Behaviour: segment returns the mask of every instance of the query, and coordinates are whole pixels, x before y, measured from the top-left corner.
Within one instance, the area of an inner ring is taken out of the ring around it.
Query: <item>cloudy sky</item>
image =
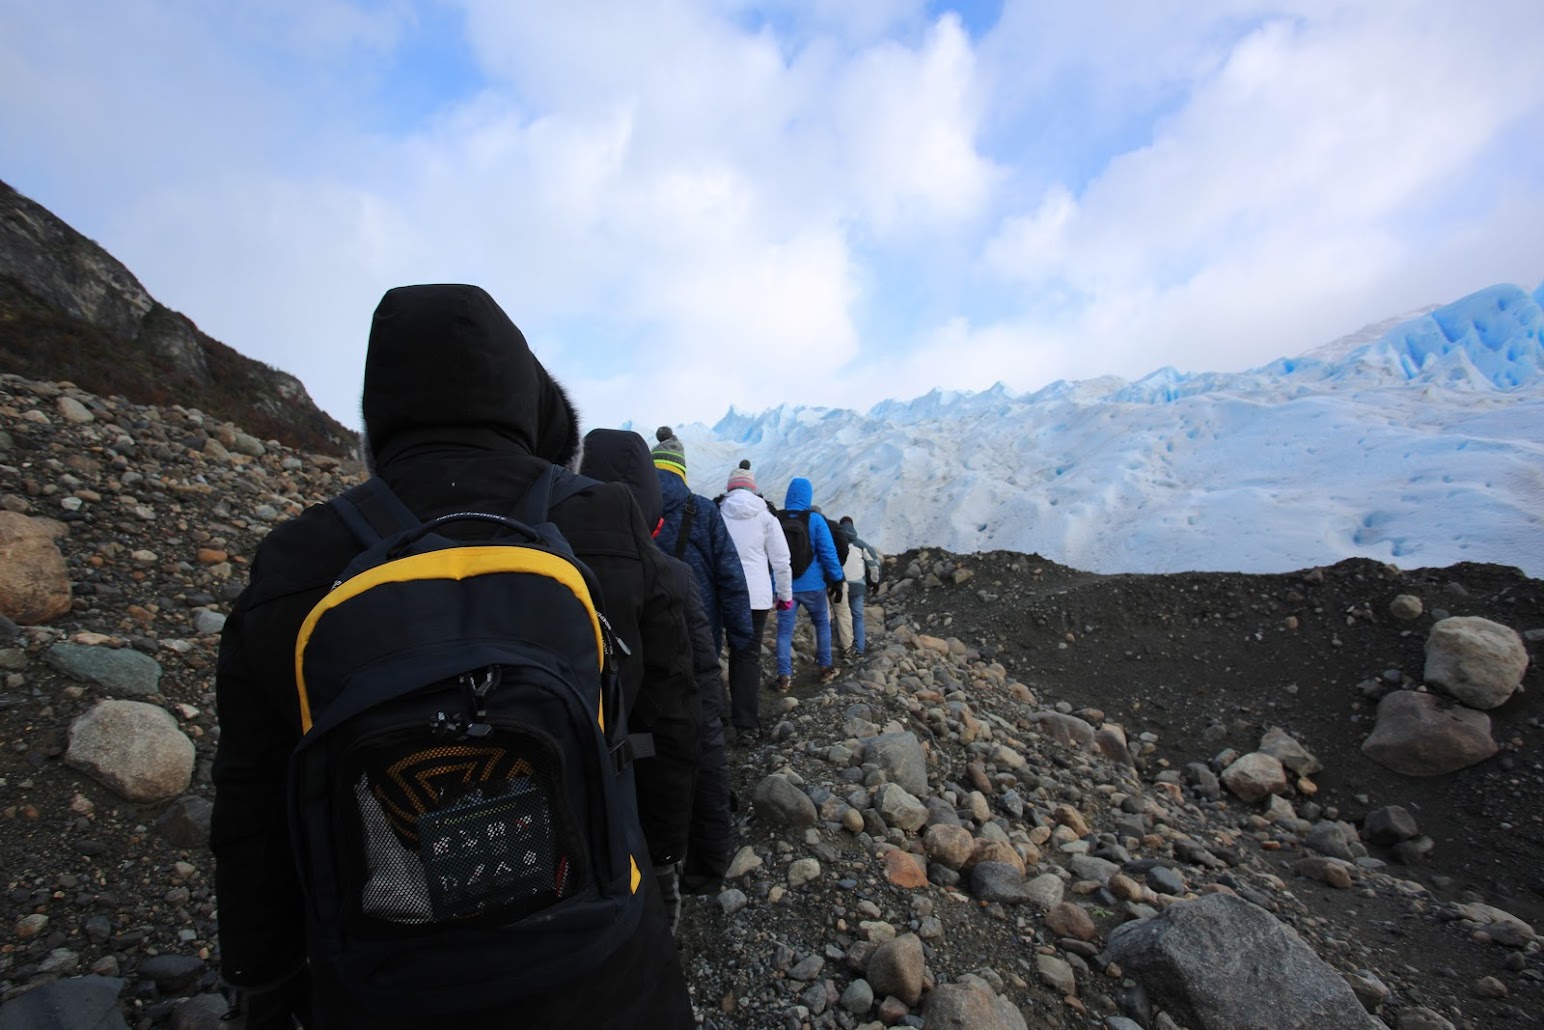
[[[1534,0],[1335,2],[1328,0],[970,0],[698,0],[266,0],[245,4],[193,0],[0,0],[0,176],[109,248],[163,301],[240,351],[299,375],[321,406],[353,425],[369,315],[384,288],[408,282],[469,281],[488,288],[596,424],[704,421],[787,402],[860,407],[941,387],[1034,389],[1058,378],[1137,377],[1165,364],[1192,371],[1240,369],[1301,352],[1371,321],[1507,280],[1533,289],[1544,274],[1544,5]]]

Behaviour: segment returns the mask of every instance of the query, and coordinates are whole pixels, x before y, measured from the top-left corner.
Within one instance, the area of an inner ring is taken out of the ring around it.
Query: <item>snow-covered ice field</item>
[[[1355,337],[1247,372],[1187,374],[1166,368],[1132,384],[1109,376],[1016,395],[1000,386],[980,393],[932,393],[908,402],[885,401],[868,412],[782,407],[754,416],[731,412],[714,427],[680,426],[693,489],[714,497],[739,458],[750,457],[762,492],[779,504],[790,477],[808,475],[827,515],[852,515],[863,536],[887,552],[928,545],[966,552],[1001,548],[1040,554],[1067,565],[1098,572],[1285,571],[1361,555],[1412,568],[1476,560],[1518,566],[1531,576],[1544,577],[1544,287],[1530,294],[1516,286],[1496,286],[1398,324],[1370,342]]]

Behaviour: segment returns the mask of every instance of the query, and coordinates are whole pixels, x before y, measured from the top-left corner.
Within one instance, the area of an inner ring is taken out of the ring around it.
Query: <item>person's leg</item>
[[[848,597],[844,596],[843,601],[831,603],[837,649],[844,652],[853,646],[853,635],[854,629],[851,614],[847,602]],[[849,597],[853,584],[847,583],[844,590]]]
[[[817,663],[822,670],[832,667],[830,620],[828,599],[824,589],[795,595],[797,600],[809,611],[816,633]]]
[[[797,601],[801,595],[795,594],[796,607],[778,611],[777,639],[776,652],[777,671],[780,676],[790,676],[792,672],[791,648],[797,611]]]
[[[734,826],[731,811],[731,784],[728,770],[724,721],[725,709],[722,686],[715,667],[711,684],[703,684],[703,689],[713,691],[702,703],[701,750],[691,812],[688,846],[684,862],[680,866],[680,888],[687,893],[703,893],[721,882],[732,856]]]
[[[866,584],[861,582],[853,583],[849,582],[848,587],[848,596],[852,629],[852,646],[856,655],[863,656],[866,650],[866,631],[864,610],[865,606]]]
[[[770,610],[752,610],[752,636],[748,647],[743,651],[731,648],[729,662],[729,671],[731,695],[731,722],[735,728],[754,729],[759,727],[758,700],[762,671],[762,642]]]

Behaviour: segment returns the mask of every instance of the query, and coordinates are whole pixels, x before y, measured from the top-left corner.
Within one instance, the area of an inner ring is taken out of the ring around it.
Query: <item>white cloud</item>
[[[1294,352],[1397,311],[1458,296],[1499,276],[1539,275],[1538,261],[1487,262],[1485,272],[1447,258],[1447,241],[1429,235],[1430,212],[1465,203],[1476,208],[1469,221],[1490,226],[1492,241],[1517,235],[1496,225],[1497,204],[1463,185],[1508,127],[1541,111],[1544,71],[1537,63],[1494,59],[1495,48],[1520,30],[1514,10],[1399,9],[1303,4],[1295,14],[1258,22],[1238,36],[1215,65],[1197,61],[1182,103],[1153,123],[1151,139],[1112,157],[1078,192],[1055,182],[1024,210],[1006,215],[981,251],[983,271],[1048,291],[1001,324],[1028,323],[1097,358],[1081,374],[1115,371],[1130,376],[1168,362],[1196,370],[1238,368]],[[1117,72],[1130,82],[1168,82],[1186,62],[1172,62],[1160,43],[1153,61]],[[1536,232],[1538,204],[1513,209]],[[1012,360],[1009,368],[1032,371],[1038,359]],[[1245,12],[1233,4],[1220,12],[1231,19]]]
[[[383,289],[407,281],[480,282],[501,301],[598,422],[704,419],[785,402],[868,404],[885,396],[1116,373],[1137,376],[1158,365],[1233,368],[1304,349],[1377,318],[1506,278],[1537,278],[1543,165],[1544,67],[1514,47],[1544,29],[1544,7],[1515,1],[1458,9],[1434,0],[1393,8],[1315,0],[1057,4],[1010,0],[984,40],[921,0],[777,0],[761,11],[739,0],[542,4],[463,0],[465,39],[444,41],[456,74],[420,69],[443,94],[426,116],[392,108],[392,84],[443,10],[401,0],[212,7],[187,0],[39,5],[0,0],[0,157],[14,183],[114,250],[158,297],[242,351],[295,372],[333,413],[351,418],[370,311]]]

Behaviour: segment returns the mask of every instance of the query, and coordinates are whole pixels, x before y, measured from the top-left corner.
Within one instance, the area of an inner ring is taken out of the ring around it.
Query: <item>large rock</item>
[[[969,830],[956,825],[936,824],[928,827],[924,835],[924,847],[928,858],[950,869],[958,870],[970,859],[974,850],[974,839]]]
[[[988,983],[973,974],[965,974],[956,983],[941,984],[930,992],[922,1012],[928,1030],[1027,1030],[1027,1024],[1021,1012],[1007,999],[996,994]]]
[[[1233,895],[1217,894],[1172,905],[1156,918],[1124,924],[1113,931],[1100,963],[1118,962],[1127,976],[1134,977],[1173,1018],[1194,1030],[1383,1030],[1383,1024],[1365,1012],[1347,983],[1292,932],[1265,911]]]
[[[1262,737],[1258,751],[1278,759],[1285,768],[1301,776],[1308,776],[1323,770],[1322,763],[1298,741],[1279,727],[1270,727]]]
[[[773,774],[764,778],[753,790],[753,801],[757,814],[772,823],[800,828],[813,827],[818,820],[818,810],[807,794],[783,775]]]
[[[169,1024],[169,1030],[222,1030],[233,1025],[223,1020],[229,1009],[229,1003],[219,994],[201,994],[182,1003],[173,1011]]]
[[[909,1006],[915,1006],[921,998],[924,984],[925,961],[922,943],[917,934],[907,933],[881,944],[870,957],[866,968],[865,977],[878,996],[893,995]]]
[[[1254,752],[1240,757],[1224,770],[1221,777],[1223,784],[1238,797],[1247,802],[1257,802],[1271,795],[1284,793],[1288,788],[1288,780],[1282,763],[1277,758],[1262,752]]]
[[[1524,920],[1504,910],[1481,903],[1463,903],[1455,906],[1457,910],[1464,918],[1483,925],[1494,931],[1500,928],[1510,928],[1507,936],[1515,938],[1525,944],[1537,939],[1537,935],[1531,926]]]
[[[1442,775],[1476,764],[1494,755],[1498,748],[1491,736],[1489,717],[1481,712],[1459,706],[1445,707],[1434,694],[1401,690],[1389,694],[1379,703],[1374,730],[1361,747],[1369,758],[1394,771],[1411,776]]]
[[[1371,842],[1380,846],[1392,847],[1403,841],[1417,837],[1420,832],[1418,824],[1413,815],[1406,809],[1400,806],[1387,806],[1369,812],[1364,820],[1362,835]]]
[[[191,850],[209,846],[213,804],[205,798],[194,795],[184,795],[169,805],[156,822],[156,827],[165,839],[175,847],[186,850]]]
[[[986,861],[978,863],[970,869],[971,890],[976,897],[983,901],[1004,904],[1013,904],[1030,900],[1022,872],[1007,862]]]
[[[65,560],[47,527],[26,515],[0,510],[0,613],[20,624],[28,625],[45,623],[71,610],[71,584]]]
[[[117,999],[125,982],[117,978],[88,976],[55,981],[32,989],[0,1006],[0,1030],[127,1030],[128,1026],[121,1013]]]
[[[912,732],[901,732],[880,735],[864,741],[863,762],[877,764],[885,773],[889,781],[898,784],[909,793],[920,798],[928,796],[926,757],[920,742]]]
[[[1077,749],[1091,751],[1096,748],[1096,732],[1093,726],[1084,720],[1075,716],[1053,711],[1042,711],[1029,715],[1029,721],[1037,726],[1040,731],[1060,743]]]
[[[1427,684],[1439,686],[1466,705],[1480,709],[1491,709],[1505,703],[1518,687],[1528,663],[1528,655],[1520,636],[1509,627],[1478,617],[1452,617],[1436,622],[1427,639],[1424,678]]]
[[[161,667],[153,658],[133,650],[65,643],[54,644],[45,655],[48,664],[76,679],[97,684],[114,694],[131,697],[151,696],[158,693]]]
[[[887,824],[909,832],[918,830],[926,823],[929,813],[927,807],[897,783],[886,783],[880,786],[874,797],[874,807]]]
[[[67,765],[86,771],[131,802],[159,802],[183,793],[190,784],[195,758],[194,746],[170,713],[154,705],[136,701],[112,700],[100,702],[75,720],[69,730],[69,741],[64,760]]]

